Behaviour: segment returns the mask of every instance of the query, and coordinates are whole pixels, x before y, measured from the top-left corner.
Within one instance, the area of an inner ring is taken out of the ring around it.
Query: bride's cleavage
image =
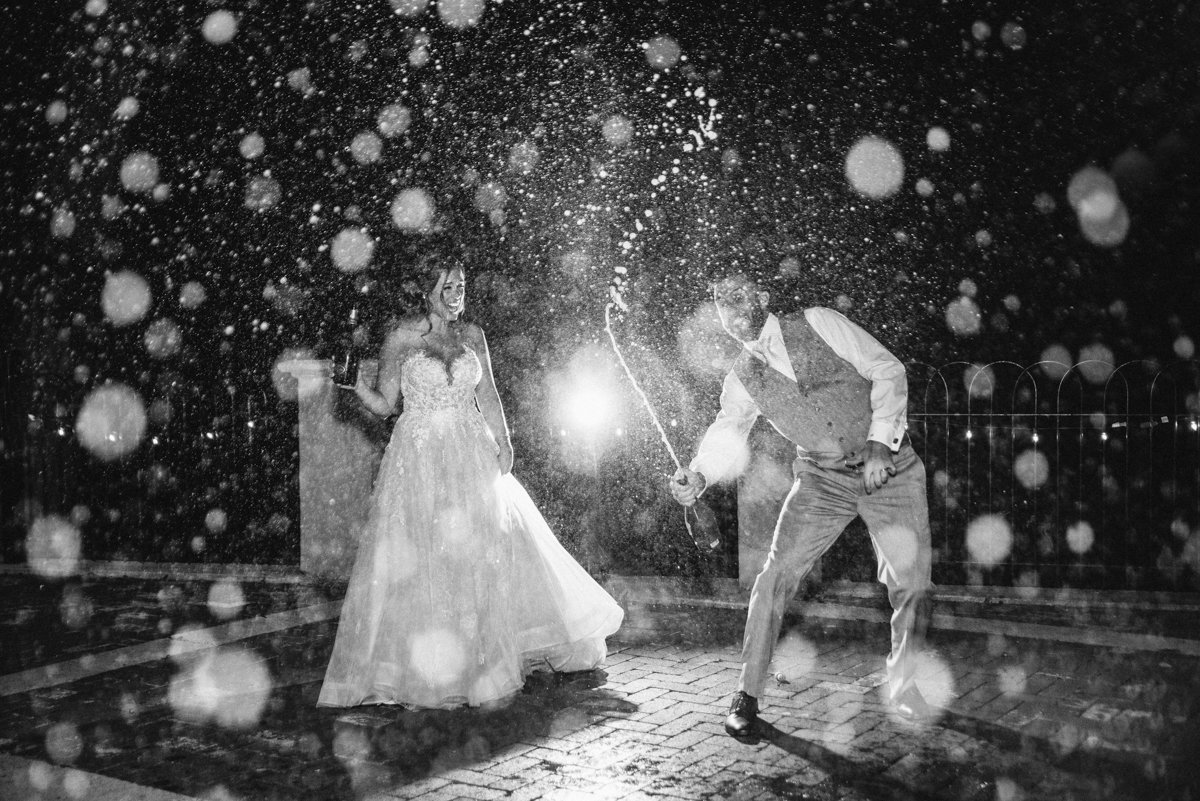
[[[453,373],[453,368],[457,361],[466,355],[469,350],[466,346],[460,346],[459,350],[447,358],[440,352],[431,348],[427,348],[421,349],[418,353],[433,362],[441,366],[445,371],[447,377],[451,377]]]

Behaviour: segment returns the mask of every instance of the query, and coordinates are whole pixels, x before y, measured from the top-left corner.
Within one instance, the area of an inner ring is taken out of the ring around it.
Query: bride
[[[354,390],[368,408],[383,417],[393,412],[402,394],[403,408],[381,462],[318,705],[341,707],[369,704],[401,704],[409,707],[442,708],[497,702],[521,690],[526,675],[536,670],[575,671],[596,668],[606,657],[605,638],[619,629],[624,612],[559,543],[521,484],[511,474],[513,452],[482,329],[460,319],[465,301],[465,272],[457,266],[429,269],[423,288],[426,314],[402,320],[383,344],[377,392],[360,380]]]

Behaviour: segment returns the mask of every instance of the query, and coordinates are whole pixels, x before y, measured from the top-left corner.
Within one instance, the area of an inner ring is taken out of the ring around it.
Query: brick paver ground
[[[764,703],[760,736],[747,743],[726,736],[721,725],[736,678],[742,610],[668,606],[632,606],[602,671],[532,678],[514,701],[496,709],[412,712],[391,707],[321,710],[313,705],[332,641],[333,621],[304,622],[193,654],[173,654],[22,692],[11,686],[0,698],[0,753],[30,761],[6,786],[18,798],[91,798],[102,777],[205,799],[746,799],[1056,799],[1200,798],[1200,659],[1175,652],[1106,648],[1019,637],[934,630],[918,679],[928,698],[946,710],[934,723],[916,727],[891,718],[879,694],[887,629],[879,623],[791,618]],[[217,624],[189,605],[205,588],[148,582],[132,589],[102,582],[87,589],[95,620],[126,622],[121,645],[180,627]],[[5,599],[4,648],[19,647],[26,657],[6,657],[6,669],[59,670],[63,660],[97,659],[113,636],[81,624],[80,641],[64,649],[42,607],[24,602],[16,615],[11,595]],[[198,708],[182,680],[206,654],[225,654],[237,682],[217,689],[225,706]],[[243,614],[251,617],[326,600],[317,589],[254,587]],[[246,666],[262,670],[269,683],[255,686]],[[60,612],[64,586],[45,590]]]

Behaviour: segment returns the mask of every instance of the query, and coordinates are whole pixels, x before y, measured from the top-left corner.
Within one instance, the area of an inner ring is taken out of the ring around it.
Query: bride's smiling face
[[[447,321],[456,321],[465,308],[465,277],[463,271],[459,268],[452,268],[443,274],[427,297],[430,313]]]

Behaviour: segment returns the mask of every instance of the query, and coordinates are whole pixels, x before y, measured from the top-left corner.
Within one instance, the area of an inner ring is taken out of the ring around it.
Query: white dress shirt
[[[899,450],[907,425],[907,380],[904,365],[870,334],[838,312],[827,308],[815,307],[804,311],[806,321],[839,357],[850,363],[861,376],[871,382],[872,420],[867,439],[886,445],[893,453]],[[761,411],[735,372],[731,369],[724,378],[720,402],[721,410],[703,438],[689,468],[705,475],[707,484],[736,477],[745,463],[744,442]],[[769,313],[756,343],[745,343],[745,347],[757,358],[764,359],[769,366],[796,382],[796,377],[784,343],[778,317]]]

